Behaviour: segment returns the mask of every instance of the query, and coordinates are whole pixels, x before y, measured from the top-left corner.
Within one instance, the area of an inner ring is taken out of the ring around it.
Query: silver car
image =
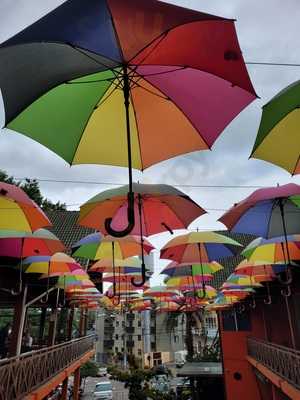
[[[113,390],[112,385],[110,381],[104,381],[97,383],[94,391],[93,398],[99,400],[112,400],[113,396]]]

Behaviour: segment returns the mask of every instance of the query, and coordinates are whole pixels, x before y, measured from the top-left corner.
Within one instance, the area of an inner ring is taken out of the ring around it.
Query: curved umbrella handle
[[[140,282],[136,282],[134,277],[130,279],[133,286],[137,287],[141,287],[145,284],[146,280],[146,267],[144,261],[142,261],[141,266],[141,280]]]
[[[277,277],[278,281],[283,285],[289,286],[293,281],[293,277],[292,272],[289,266],[287,266],[287,269],[285,274],[286,274],[287,279],[282,279],[279,274]]]
[[[271,303],[272,305],[272,299],[269,286],[269,285],[268,281],[266,284],[267,292],[267,299],[264,299],[264,304],[270,305]]]
[[[249,303],[249,306],[253,309],[257,308],[256,307],[256,301],[254,297],[253,296],[252,302]]]
[[[130,234],[132,231],[135,225],[134,203],[134,193],[132,192],[128,192],[128,208],[127,213],[128,219],[128,223],[127,227],[123,230],[122,231],[118,231],[114,230],[111,226],[112,222],[112,218],[109,218],[105,219],[105,228],[108,234],[114,237],[124,237]]]
[[[285,297],[290,297],[292,293],[291,291],[291,287],[288,285],[286,289],[282,289],[281,291],[281,295]]]
[[[23,285],[22,281],[20,281],[18,287],[18,289],[17,290],[13,289],[10,290],[11,295],[13,296],[17,296],[21,294],[23,289]]]

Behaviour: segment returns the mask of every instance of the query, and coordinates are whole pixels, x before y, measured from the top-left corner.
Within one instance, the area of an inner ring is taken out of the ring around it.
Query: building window
[[[141,321],[139,319],[138,323],[138,327],[141,327],[142,325]]]
[[[216,318],[212,317],[207,317],[205,320],[206,327],[209,329],[216,329],[217,327],[217,325]]]
[[[125,327],[125,321],[122,321],[122,327]]]
[[[250,315],[248,311],[246,311],[242,313],[238,313],[234,310],[227,310],[229,311],[224,311],[222,312],[222,316],[223,330],[226,331],[251,331],[251,324]]]
[[[179,341],[179,337],[176,335],[174,335],[174,343],[178,343]]]
[[[142,337],[141,339],[141,335],[138,335],[138,341],[141,341]]]
[[[138,355],[141,356],[142,354],[142,350],[140,349],[138,349]]]
[[[117,354],[119,351],[118,347],[115,347],[115,353]]]
[[[117,333],[115,336],[116,341],[117,340],[119,339],[119,335]]]

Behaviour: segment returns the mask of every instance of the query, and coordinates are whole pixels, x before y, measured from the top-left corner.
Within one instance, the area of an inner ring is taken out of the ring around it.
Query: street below
[[[105,377],[100,377],[102,378],[96,377],[97,378],[88,377],[86,380],[84,389],[84,393],[82,397],[82,399],[86,400],[90,400],[94,399],[93,395],[96,384],[99,382],[110,380],[109,378]],[[124,384],[120,382],[112,380],[111,381],[113,388],[113,400],[128,400],[128,390],[124,388]]]

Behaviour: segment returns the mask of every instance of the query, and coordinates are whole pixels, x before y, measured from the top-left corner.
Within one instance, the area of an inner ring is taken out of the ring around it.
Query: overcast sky
[[[255,159],[248,160],[259,124],[262,105],[283,88],[292,82],[299,79],[300,67],[248,66],[249,73],[257,93],[260,97],[240,114],[227,128],[215,144],[212,152],[199,152],[189,156],[183,156],[160,164],[149,169],[143,174],[135,172],[136,179],[151,183],[158,183],[200,185],[272,185],[289,182],[299,183],[299,177],[292,178],[288,173],[277,167]],[[237,19],[236,26],[241,47],[246,61],[300,63],[299,32],[300,11],[299,0],[255,0],[251,1],[239,0],[174,0],[169,2],[175,4],[230,18]],[[95,166],[76,166],[71,168],[61,159],[42,146],[21,135],[8,133],[4,129],[0,137],[0,168],[17,177],[47,178],[51,179],[127,183],[127,171],[123,168]],[[63,2],[62,0],[0,0],[0,42],[2,42],[33,22]],[[250,193],[252,189],[238,188],[219,189],[215,188],[183,188],[187,193],[204,208],[210,212],[192,225],[201,229],[218,229],[224,226],[215,221],[223,212],[214,209],[226,209]],[[52,200],[64,202],[74,209],[93,195],[111,186],[84,184],[41,183],[43,194]],[[0,119],[3,124],[3,107],[0,103]],[[159,245],[163,242],[156,238],[153,242]]]

